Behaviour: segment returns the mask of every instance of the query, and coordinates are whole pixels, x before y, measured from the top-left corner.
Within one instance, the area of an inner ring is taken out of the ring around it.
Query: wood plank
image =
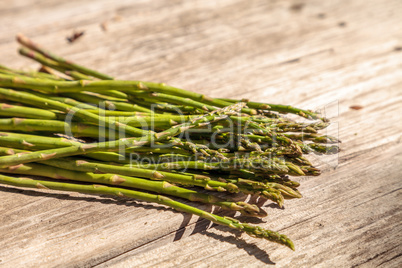
[[[297,249],[294,253],[277,245],[245,236],[236,237],[236,233],[220,227],[207,229],[207,222],[153,204],[77,194],[50,193],[45,191],[21,190],[11,187],[0,187],[0,264],[7,267],[68,266],[130,267],[135,266],[256,267],[274,263],[281,267],[306,266],[328,267],[373,266],[400,267],[401,263],[401,247],[402,131],[401,117],[402,89],[402,29],[400,20],[402,2],[377,0],[325,1],[231,1],[112,1],[102,0],[93,5],[87,1],[0,1],[0,37],[1,63],[16,68],[36,68],[37,64],[17,56],[14,34],[23,32],[57,53],[120,78],[158,81],[215,96],[243,98],[295,105],[306,108],[325,109],[335,122],[329,133],[338,135],[342,141],[342,151],[337,158],[314,159],[324,171],[320,177],[300,178],[303,199],[289,200],[283,210],[266,205],[269,216],[259,225],[286,233],[295,241]],[[65,38],[75,30],[85,30],[85,35],[75,43],[67,44]],[[350,110],[350,105],[363,105],[363,110]],[[99,25],[106,21],[109,29],[105,32]],[[294,6],[300,3],[305,4],[299,9]]]

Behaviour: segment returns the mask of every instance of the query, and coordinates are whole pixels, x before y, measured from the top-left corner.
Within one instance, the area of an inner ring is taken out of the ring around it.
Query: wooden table
[[[17,55],[16,33],[22,32],[48,48],[68,58],[123,79],[137,79],[162,82],[214,96],[243,98],[324,110],[334,123],[328,132],[342,139],[342,152],[334,158],[316,158],[315,163],[324,170],[321,176],[300,178],[303,199],[289,200],[283,210],[266,205],[269,216],[258,224],[287,234],[295,242],[296,252],[269,242],[241,235],[221,227],[207,228],[209,223],[156,205],[77,194],[70,194],[0,187],[0,267],[110,267],[259,267],[275,264],[279,267],[375,267],[400,267],[402,262],[401,190],[402,186],[402,0],[301,1],[275,0],[171,1],[83,1],[44,1],[0,1],[0,63],[11,67],[29,69],[39,65]],[[86,34],[71,45],[67,43],[66,37],[81,29]],[[362,106],[360,110],[349,109],[354,105]]]

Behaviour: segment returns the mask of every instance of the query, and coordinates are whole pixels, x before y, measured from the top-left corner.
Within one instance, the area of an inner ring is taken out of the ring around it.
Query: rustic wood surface
[[[278,209],[265,203],[269,216],[258,224],[287,234],[296,244],[296,252],[266,241],[259,240],[219,227],[208,228],[208,222],[155,205],[79,194],[67,194],[0,186],[0,266],[7,267],[176,267],[259,267],[275,264],[279,267],[402,267],[402,215],[401,211],[402,195],[402,0],[302,1],[279,0],[169,1],[83,1],[14,0],[0,2],[0,63],[11,67],[29,69],[39,65],[17,55],[16,33],[21,32],[61,55],[122,79],[138,79],[161,82],[215,96],[243,98],[324,110],[335,122],[329,132],[343,140],[339,156],[313,160],[324,170],[321,176],[300,178],[303,199],[287,201],[285,209]],[[66,37],[82,29],[86,34],[72,44],[67,43]],[[353,105],[363,106],[360,110],[349,109]]]

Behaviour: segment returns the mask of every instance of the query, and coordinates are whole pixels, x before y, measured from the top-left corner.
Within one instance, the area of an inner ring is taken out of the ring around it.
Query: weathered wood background
[[[305,108],[324,108],[334,121],[331,133],[339,136],[343,142],[340,156],[315,162],[324,170],[322,176],[301,178],[303,199],[288,201],[283,211],[266,205],[269,216],[258,224],[287,234],[296,243],[296,253],[272,243],[237,234],[222,227],[207,228],[207,222],[156,205],[77,194],[58,194],[36,190],[23,190],[11,187],[0,187],[0,267],[108,267],[112,266],[131,267],[256,267],[275,264],[279,267],[374,267],[402,267],[402,215],[401,211],[402,195],[402,0],[356,0],[344,1],[300,0],[148,1],[95,1],[75,0],[65,1],[15,0],[0,2],[0,63],[12,67],[30,69],[39,65],[17,55],[15,33],[22,32],[48,48],[68,58],[123,79],[138,79],[162,82],[215,96],[240,98],[295,105]],[[67,44],[66,37],[82,29],[86,34],[74,44]],[[361,110],[349,109],[353,105],[363,106]]]

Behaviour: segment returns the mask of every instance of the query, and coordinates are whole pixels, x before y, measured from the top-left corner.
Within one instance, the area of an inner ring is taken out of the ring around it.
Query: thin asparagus
[[[61,57],[56,55],[50,51],[46,50],[25,36],[21,34],[17,34],[17,41],[24,46],[33,50],[52,60],[65,67],[74,70],[76,70],[84,74],[85,74],[102,79],[113,79],[112,77],[93,70],[87,68],[68,61]]]
[[[0,176],[0,183],[20,187],[45,189],[48,190],[56,190],[103,195],[111,195],[119,197],[125,197],[132,198],[148,202],[156,203],[168,206],[182,212],[190,213],[209,220],[215,223],[242,231],[254,237],[263,238],[286,246],[293,250],[294,250],[294,246],[291,240],[284,235],[269,230],[263,229],[257,226],[253,226],[249,224],[245,224],[231,218],[219,216],[179,202],[164,196],[147,193],[121,188],[98,185],[87,185],[46,181],[42,180],[37,180],[25,178],[17,178],[1,175]]]
[[[217,206],[226,209],[238,211],[244,215],[256,217],[263,217],[267,215],[266,212],[257,206],[243,202],[233,202],[225,200],[209,194],[206,194],[173,185],[165,181],[153,181],[132,177],[113,174],[98,174],[73,171],[34,163],[29,163],[3,169],[0,169],[1,172],[16,174],[30,175],[46,177],[55,179],[79,181],[83,182],[96,183],[111,185],[117,185],[142,190],[165,194],[193,201],[201,202]]]
[[[208,190],[235,192],[242,192],[248,194],[258,194],[277,203],[282,206],[283,202],[283,198],[280,191],[277,190],[271,185],[259,183],[243,180],[238,185],[230,182],[216,181],[205,175],[197,175],[185,173],[176,173],[160,171],[156,171],[152,169],[122,166],[112,165],[105,163],[96,163],[78,159],[63,158],[62,160],[58,159],[51,159],[43,161],[43,164],[65,169],[77,171],[99,173],[109,173],[128,176],[132,176],[152,179],[155,180],[162,180],[183,185],[191,185],[203,187]],[[7,155],[12,155],[23,156],[25,152],[17,150],[12,150],[0,147],[0,154]],[[291,196],[295,198],[300,198],[299,194],[294,194],[291,189],[287,189],[287,196]]]
[[[247,204],[229,202],[184,186],[202,187],[206,190],[254,194],[270,199],[282,206],[284,198],[300,198],[301,194],[296,189],[300,183],[290,180],[288,176],[319,175],[320,171],[302,155],[307,153],[328,154],[339,152],[338,139],[318,133],[328,126],[327,119],[314,112],[290,106],[228,99],[216,99],[200,94],[169,86],[165,84],[140,81],[122,81],[70,62],[44,49],[20,34],[17,39],[23,46],[20,53],[44,65],[39,72],[24,72],[0,66],[0,88],[0,99],[4,100],[0,107],[0,118],[0,130],[10,131],[0,133],[0,160],[0,172],[38,176],[44,176],[55,179],[65,178],[85,182],[120,185],[116,187],[96,186],[39,181],[39,184],[0,175],[0,182],[13,185],[32,187],[36,186],[95,193],[126,194],[145,200],[158,201],[176,208],[183,205],[167,198],[126,189],[119,187],[130,187],[213,204],[255,216],[263,216],[264,212],[257,207]],[[248,225],[235,226],[236,220],[229,219],[226,225],[242,229],[252,235],[270,237],[272,233],[253,226],[248,232]],[[281,114],[295,114],[310,119],[321,120],[303,124]],[[285,238],[275,235],[271,239],[294,248]],[[203,215],[215,222],[228,219],[209,214]],[[40,136],[61,131],[64,138]],[[122,138],[115,130],[122,130],[130,136]],[[34,135],[11,133],[15,131],[28,133],[35,131]],[[199,215],[205,212],[195,212],[191,207],[186,211]],[[64,132],[68,126],[72,130],[70,134]],[[74,117],[69,118],[70,112],[76,113]],[[75,137],[85,137],[86,142]],[[67,124],[66,118],[73,122]]]
[[[317,113],[313,112],[313,111],[300,109],[289,105],[284,105],[267,103],[251,102],[247,100],[236,100],[224,98],[219,99],[225,101],[229,103],[244,102],[246,103],[248,107],[256,109],[267,110],[274,111],[282,113],[290,113],[298,115],[304,117],[308,119],[320,119],[324,121],[326,123],[327,119],[320,117]]]
[[[54,109],[67,113],[67,114],[72,113],[72,116],[76,116],[81,119],[95,124],[106,126],[112,126],[114,129],[123,130],[128,134],[136,136],[141,136],[149,132],[142,130],[117,122],[110,120],[108,121],[101,117],[97,115],[91,113],[79,108],[56,101],[39,97],[33,94],[22,92],[17,91],[9,89],[0,88],[0,97],[5,98],[9,100],[16,101],[29,104],[33,104],[36,106],[41,107],[45,106]]]
[[[35,119],[13,118],[7,119],[0,119],[0,131],[21,131],[25,132],[40,131],[55,133],[64,133],[73,134],[70,136],[81,137],[89,137],[98,138],[109,137],[109,131],[101,130],[100,127],[86,124],[78,123],[73,122],[69,124],[67,122],[54,120],[39,120]],[[118,137],[118,132],[115,132],[114,135]]]
[[[0,116],[5,117],[21,117],[25,118],[42,119],[57,119],[57,116],[54,112],[46,110],[35,108],[27,107],[12,105],[5,103],[0,103]]]

